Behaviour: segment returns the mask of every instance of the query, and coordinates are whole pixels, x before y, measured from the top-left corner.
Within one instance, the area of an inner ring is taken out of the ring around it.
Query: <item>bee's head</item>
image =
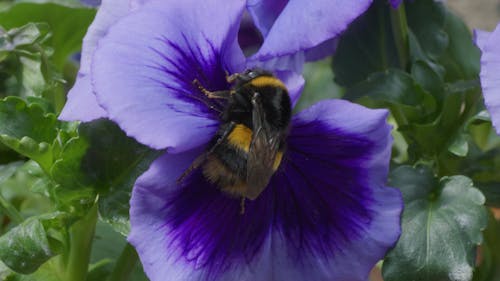
[[[235,80],[235,84],[240,85],[245,84],[258,77],[265,76],[274,77],[274,75],[270,72],[262,69],[256,68],[252,68],[254,69],[248,69],[245,71],[236,75]]]

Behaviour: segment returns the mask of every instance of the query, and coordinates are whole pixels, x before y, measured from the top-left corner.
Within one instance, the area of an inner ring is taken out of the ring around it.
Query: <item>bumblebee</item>
[[[291,101],[284,83],[277,78],[272,73],[259,69],[250,69],[242,73],[238,73],[227,77],[228,82],[232,85],[230,91],[209,92],[196,79],[193,83],[210,99],[222,99],[227,100],[220,116],[221,123],[216,134],[209,144],[205,153],[198,157],[179,179],[183,178],[193,170],[201,166],[206,179],[216,185],[226,193],[242,199],[242,212],[244,212],[244,199],[254,200],[259,196],[268,184],[272,176],[280,165],[286,144],[285,140],[288,133],[291,119]]]

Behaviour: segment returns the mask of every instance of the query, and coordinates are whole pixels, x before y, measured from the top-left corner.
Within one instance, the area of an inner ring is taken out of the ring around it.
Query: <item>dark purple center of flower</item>
[[[374,144],[357,136],[350,136],[338,131],[332,131],[316,123],[296,123],[288,140],[289,146],[280,170],[276,172],[266,190],[255,201],[247,201],[245,213],[240,215],[240,200],[228,196],[206,180],[200,171],[196,171],[183,183],[184,187],[170,197],[165,206],[169,217],[165,220],[172,230],[171,237],[182,246],[183,256],[206,271],[208,280],[216,280],[220,273],[233,269],[234,265],[249,264],[257,257],[271,232],[275,232],[286,240],[286,254],[300,266],[306,266],[310,257],[331,258],[360,235],[371,220],[369,208],[372,196],[367,184],[368,179],[362,173],[360,166],[365,160],[363,155],[368,155]]]
[[[203,112],[213,115],[213,119],[218,119],[218,115],[224,109],[224,101],[209,98],[201,92],[198,85],[193,81],[197,81],[206,89],[212,91],[229,90],[230,86],[226,79],[226,72],[221,66],[221,57],[219,51],[218,53],[208,39],[206,41],[207,45],[212,49],[208,51],[210,56],[204,55],[199,46],[193,47],[193,44],[189,44],[189,39],[183,35],[184,44],[170,41],[168,38],[159,38],[157,39],[165,43],[165,50],[159,50],[153,49],[164,61],[158,62],[148,66],[161,70],[175,82],[166,83],[162,81],[154,81],[161,84],[166,88],[174,91],[177,95],[178,99],[199,105]],[[185,112],[189,115],[193,112]]]

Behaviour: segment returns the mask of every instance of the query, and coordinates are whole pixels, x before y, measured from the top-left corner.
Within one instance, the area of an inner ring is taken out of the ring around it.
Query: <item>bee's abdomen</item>
[[[222,160],[218,158],[214,155],[211,155],[203,167],[203,173],[207,180],[212,183],[216,185],[223,191],[234,196],[238,197],[246,193],[246,181],[237,171],[233,170],[226,164]]]
[[[246,153],[241,150],[226,144],[217,148],[212,155],[210,155],[203,167],[203,172],[207,180],[215,184],[224,191],[235,196],[239,196],[245,192],[246,188],[246,162],[247,160]]]
[[[251,129],[239,123],[230,133],[227,139],[222,144],[217,147],[209,157],[203,167],[203,172],[207,180],[215,184],[225,192],[235,195],[239,195],[244,194],[246,187],[247,154],[250,146],[252,133]]]

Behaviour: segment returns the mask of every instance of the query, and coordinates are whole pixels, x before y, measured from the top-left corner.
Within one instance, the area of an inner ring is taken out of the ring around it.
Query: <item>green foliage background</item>
[[[374,108],[388,108],[391,112],[394,142],[389,184],[401,190],[406,205],[402,219],[403,235],[381,265],[385,280],[453,280],[500,280],[500,225],[485,207],[500,207],[500,138],[495,134],[483,103],[478,75],[480,55],[465,24],[442,4],[427,0],[410,1],[393,11],[384,0],[377,0],[365,14],[353,23],[339,41],[335,55],[325,60],[305,66],[306,87],[296,110],[300,110],[319,100],[327,98],[343,98]],[[78,67],[77,55],[83,37],[97,11],[74,0],[33,0],[29,1],[3,1],[0,6],[0,280],[73,281],[147,280],[133,248],[125,242],[129,229],[128,202],[134,181],[161,152],[146,147],[129,138],[113,122],[102,120],[82,124],[57,121],[57,116],[64,104],[67,92],[74,81]]]

